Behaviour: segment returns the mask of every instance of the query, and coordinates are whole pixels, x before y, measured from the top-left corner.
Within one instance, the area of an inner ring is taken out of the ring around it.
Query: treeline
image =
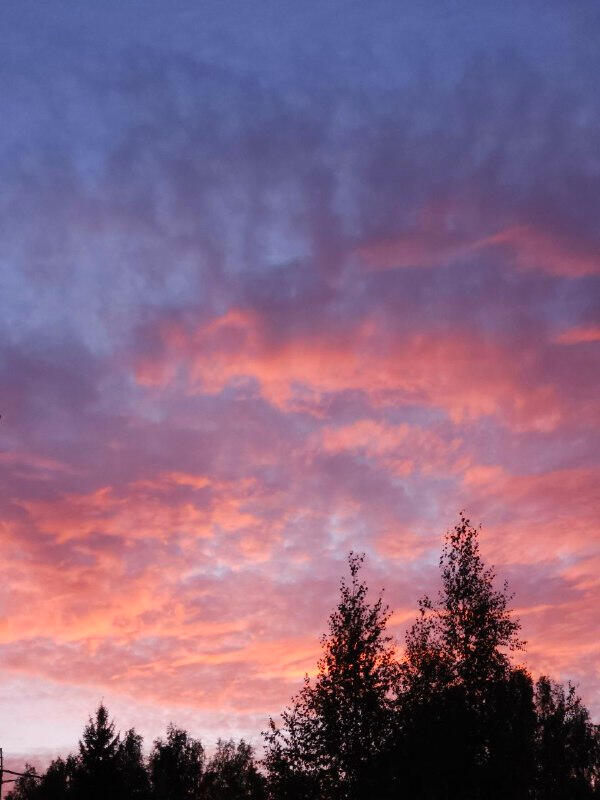
[[[441,589],[436,600],[426,596],[420,600],[418,618],[407,634],[402,658],[386,630],[391,613],[380,597],[372,603],[360,574],[363,556],[349,556],[350,581],[341,580],[339,604],[330,617],[316,679],[306,681],[276,723],[273,719],[264,733],[265,753],[259,762],[247,742],[219,741],[214,755],[206,760],[203,746],[185,731],[170,726],[165,739],[157,739],[148,758],[144,758],[141,738],[133,729],[119,737],[102,705],[84,730],[77,755],[55,760],[41,778],[30,776],[19,779],[9,800],[244,800],[501,800],[583,800],[600,797],[600,732],[572,685],[564,686],[542,676],[535,683],[525,667],[514,663],[516,654],[524,649],[518,621],[511,614],[506,584],[497,590],[494,571],[484,565],[479,552],[478,532],[463,515],[458,524],[447,536],[440,560]]]
[[[77,754],[54,760],[42,776],[38,776],[34,768],[28,767],[24,776],[20,778],[5,800],[163,800],[198,800],[219,800],[223,798],[266,798],[266,780],[257,767],[252,747],[244,741],[219,740],[213,756],[207,760],[203,745],[186,731],[169,725],[165,738],[157,739],[148,758],[143,757],[143,738],[131,728],[122,736],[117,733],[104,705],[100,705],[84,730]]]

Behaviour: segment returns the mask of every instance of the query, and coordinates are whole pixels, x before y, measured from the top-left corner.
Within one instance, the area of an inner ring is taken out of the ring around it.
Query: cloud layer
[[[103,696],[124,727],[133,722],[153,738],[171,717],[209,740],[231,732],[254,737],[311,670],[348,550],[366,551],[372,589],[385,586],[399,641],[423,591],[435,591],[437,552],[460,507],[483,524],[483,552],[510,581],[529,645],[528,666],[575,680],[597,716],[600,681],[595,611],[598,605],[598,379],[600,255],[597,13],[583,2],[567,12],[549,3],[500,15],[491,4],[424,4],[417,12],[380,2],[368,14],[363,4],[309,4],[301,11],[264,3],[250,19],[245,4],[211,5],[149,3],[142,21],[135,3],[108,4],[100,18],[92,2],[73,9],[5,3],[7,66],[2,86],[10,121],[1,135],[0,362],[1,580],[0,667],[4,680],[2,742],[7,752],[55,752],[71,746],[93,704]]]

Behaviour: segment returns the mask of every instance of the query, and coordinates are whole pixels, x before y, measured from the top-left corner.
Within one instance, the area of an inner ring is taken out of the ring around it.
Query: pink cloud
[[[443,227],[431,228],[421,227],[387,239],[377,240],[361,245],[357,251],[358,257],[372,269],[382,269],[420,267],[434,267],[450,263],[455,260],[483,253],[490,248],[501,247],[511,254],[518,269],[539,271],[559,276],[573,278],[600,273],[600,247],[573,236],[569,236],[540,228],[530,224],[515,224],[482,238],[467,232],[445,232]]]
[[[560,344],[569,345],[573,345],[598,342],[600,341],[600,326],[589,325],[587,326],[575,326],[564,331],[556,337],[555,341]]]
[[[575,278],[600,273],[600,248],[576,237],[548,231],[531,225],[514,225],[486,238],[479,243],[479,247],[498,245],[507,247],[514,252],[517,264],[521,268],[541,271],[560,276]]]
[[[429,474],[454,472],[460,462],[463,442],[460,437],[456,436],[449,440],[429,428],[412,424],[391,425],[370,419],[362,419],[348,425],[334,427],[326,426],[319,432],[319,446],[326,452],[361,451],[382,465],[394,475],[407,476],[417,470]]]
[[[522,375],[515,368],[515,349],[497,340],[470,335],[465,331],[391,333],[383,329],[375,318],[367,318],[348,329],[276,338],[269,334],[261,317],[255,313],[235,310],[188,330],[176,325],[163,326],[161,334],[165,349],[163,355],[139,359],[136,368],[137,380],[143,385],[166,385],[177,368],[185,371],[190,392],[218,393],[228,385],[243,385],[243,381],[256,380],[263,396],[277,407],[288,410],[310,397],[317,399],[329,393],[351,390],[364,392],[378,405],[406,402],[420,403],[444,409],[457,421],[498,414],[516,428],[548,431],[556,427],[563,414],[563,402],[557,386],[529,371]],[[521,359],[534,356],[525,342],[520,342]]]
[[[469,253],[475,248],[463,235],[446,233],[441,230],[411,230],[394,237],[365,243],[357,249],[357,256],[372,269],[385,269],[439,266]]]
[[[486,525],[486,539],[489,543],[491,556],[504,562],[536,563],[539,559],[556,559],[574,554],[589,554],[599,547],[597,514],[598,500],[598,468],[582,468],[566,469],[527,475],[512,474],[498,466],[472,466],[465,471],[463,480],[470,506],[479,511],[485,509],[482,515]],[[495,515],[511,515],[504,525],[494,521]]]

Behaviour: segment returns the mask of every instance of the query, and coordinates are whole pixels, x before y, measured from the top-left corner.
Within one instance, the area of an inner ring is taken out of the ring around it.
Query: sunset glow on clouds
[[[87,715],[102,697],[123,728],[133,724],[152,739],[173,719],[210,743],[219,735],[257,736],[313,669],[349,549],[367,552],[367,581],[375,592],[384,586],[399,643],[424,591],[435,592],[441,539],[462,508],[482,527],[483,553],[509,581],[528,645],[527,666],[575,681],[597,719],[600,714],[599,452],[600,106],[597,87],[599,18],[595,4],[514,4],[514,8],[462,2],[449,14],[437,3],[194,4],[132,3],[29,4],[3,3],[1,15],[7,66],[0,79],[7,121],[0,133],[0,304],[0,457],[1,491],[0,746],[16,759],[27,753],[53,754],[73,746]]]

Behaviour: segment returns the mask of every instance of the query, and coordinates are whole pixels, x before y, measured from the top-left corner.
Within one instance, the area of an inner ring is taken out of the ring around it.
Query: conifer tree
[[[100,703],[94,718],[90,718],[79,744],[79,755],[73,783],[73,789],[76,800],[80,798],[88,800],[103,800],[107,797],[118,797],[120,785],[120,737],[115,731],[114,722],[110,720],[105,705]]]

